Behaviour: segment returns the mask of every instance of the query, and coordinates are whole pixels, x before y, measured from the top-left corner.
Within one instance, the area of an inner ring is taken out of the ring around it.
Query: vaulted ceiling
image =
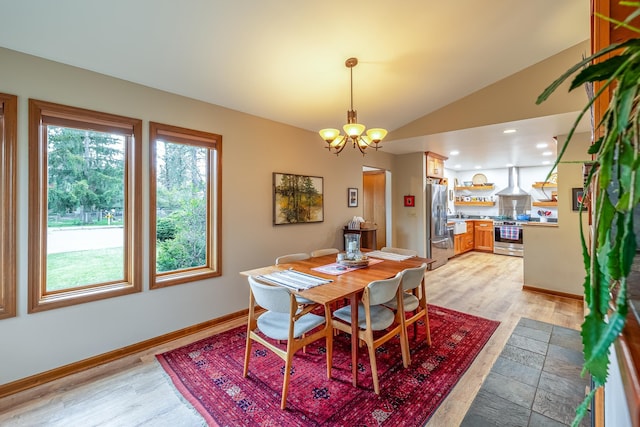
[[[354,105],[364,125],[395,130],[580,43],[589,38],[589,0],[484,1],[470,0],[446,1],[420,0],[385,1],[379,0],[324,1],[250,0],[114,0],[108,1],[86,0],[26,1],[0,0],[3,22],[0,26],[0,46],[94,71],[314,131],[327,127],[339,127],[345,122],[349,101],[349,72],[344,63],[348,57],[357,57],[360,63],[353,71]],[[423,150],[428,134],[418,141],[388,142],[383,150],[401,152]],[[554,118],[565,127],[571,118]],[[555,135],[545,134],[535,138],[549,138]],[[534,127],[543,129],[541,121]]]

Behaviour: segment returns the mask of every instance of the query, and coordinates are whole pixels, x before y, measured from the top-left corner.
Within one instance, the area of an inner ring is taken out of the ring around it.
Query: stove
[[[522,257],[524,253],[523,230],[522,225],[528,222],[526,221],[504,220],[494,220],[494,253],[497,254]]]

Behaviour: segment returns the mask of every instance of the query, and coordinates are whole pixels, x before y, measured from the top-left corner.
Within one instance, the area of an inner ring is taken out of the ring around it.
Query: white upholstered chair
[[[339,253],[339,250],[335,248],[326,248],[322,249],[318,249],[311,252],[311,257],[318,257],[326,255],[336,254]]]
[[[275,263],[277,265],[296,261],[309,259],[311,256],[307,253],[296,253],[292,254],[289,254],[280,256],[276,258]]]
[[[417,337],[417,323],[420,319],[424,319],[425,333],[425,340],[428,345],[431,345],[430,329],[426,295],[425,274],[427,264],[423,263],[420,267],[405,269],[402,273],[401,289],[404,314],[401,318],[402,326],[405,332],[406,345],[408,349],[408,338],[407,329],[410,325],[414,324],[414,337]],[[392,299],[384,303],[385,306],[394,310],[398,310],[397,299]],[[407,318],[406,313],[410,313]]]
[[[386,246],[381,249],[381,251],[386,252],[395,253],[395,254],[411,256],[416,256],[418,255],[417,251],[408,249],[391,247],[386,247]]]
[[[403,329],[399,314],[381,304],[395,297],[397,306],[401,307],[400,313],[402,313],[403,302],[400,284],[402,273],[398,273],[394,278],[382,280],[373,281],[364,289],[362,298],[358,305],[358,339],[366,343],[368,350],[375,393],[380,395],[380,391],[375,354],[378,347],[396,336],[400,334],[400,341],[402,352],[403,365],[407,367],[409,363],[409,356]],[[345,306],[333,312],[333,327],[347,333],[351,333],[351,306]],[[385,331],[382,335],[374,339],[374,332]]]
[[[291,366],[294,354],[301,348],[323,337],[326,341],[327,378],[331,378],[332,349],[333,330],[330,312],[325,306],[325,317],[311,313],[317,306],[310,305],[300,308],[293,295],[286,289],[282,287],[269,285],[258,282],[253,277],[249,277],[250,291],[250,300],[243,376],[247,378],[251,353],[252,341],[258,341],[285,361],[283,383],[281,397],[281,409],[285,409],[289,383]],[[286,349],[280,348],[265,337],[275,340],[287,340]],[[267,310],[257,316],[255,308],[256,304]]]

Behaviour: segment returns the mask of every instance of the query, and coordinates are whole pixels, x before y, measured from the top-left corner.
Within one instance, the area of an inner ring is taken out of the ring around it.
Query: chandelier
[[[357,122],[357,112],[353,108],[353,69],[358,63],[357,58],[350,58],[345,61],[346,67],[350,69],[351,81],[350,79],[351,95],[351,108],[347,113],[347,123],[343,127],[345,135],[341,134],[340,130],[332,128],[323,129],[319,131],[320,136],[325,140],[328,145],[326,148],[331,152],[337,155],[342,151],[349,141],[353,142],[353,147],[358,149],[364,156],[366,148],[372,147],[376,150],[382,146],[378,145],[387,134],[387,130],[380,128],[374,128],[367,130],[366,135],[362,135],[367,127]]]

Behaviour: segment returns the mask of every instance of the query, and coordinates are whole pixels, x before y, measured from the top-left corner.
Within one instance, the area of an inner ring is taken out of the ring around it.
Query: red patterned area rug
[[[419,324],[418,336],[414,337],[410,326],[411,365],[406,370],[402,365],[399,338],[393,339],[377,350],[377,362],[381,391],[380,397],[374,394],[366,348],[361,349],[358,360],[359,384],[357,388],[351,385],[350,340],[345,333],[334,338],[332,379],[326,379],[324,339],[307,346],[306,353],[299,351],[294,357],[286,410],[279,410],[284,362],[258,343],[253,343],[248,378],[242,378],[243,361],[246,339],[246,326],[240,327],[156,356],[179,391],[205,419],[210,426],[420,426],[428,420],[465,372],[498,326],[498,322],[435,306],[429,305],[432,346],[424,344],[424,328]]]

